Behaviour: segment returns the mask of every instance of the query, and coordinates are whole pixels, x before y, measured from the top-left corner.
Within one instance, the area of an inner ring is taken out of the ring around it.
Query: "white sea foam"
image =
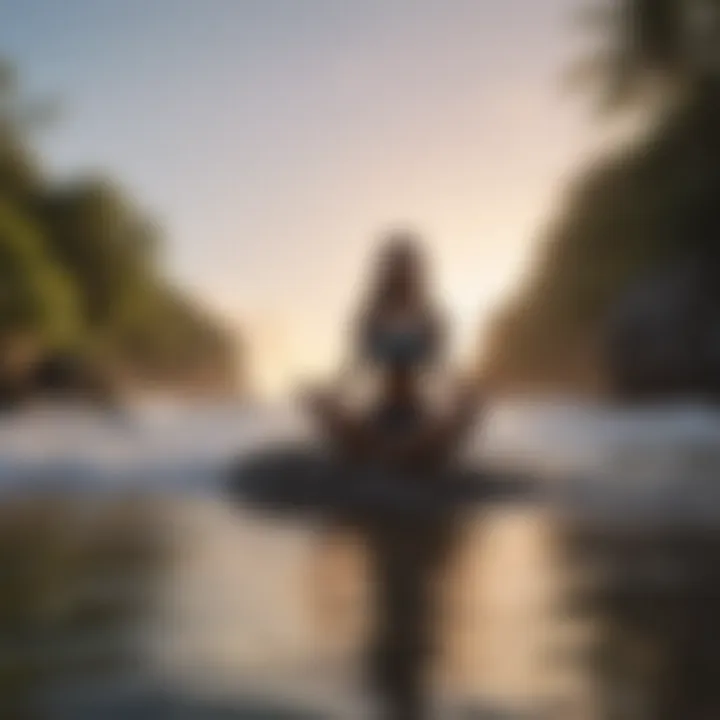
[[[496,405],[478,428],[469,448],[469,463],[483,458],[546,477],[558,500],[584,504],[588,510],[649,515],[693,513],[720,518],[720,482],[714,481],[720,469],[720,412],[695,405],[625,411],[561,401],[517,402]],[[218,489],[222,471],[233,458],[264,444],[308,437],[308,428],[301,415],[289,405],[231,404],[187,404],[155,401],[135,404],[119,415],[106,415],[80,408],[60,407],[35,408],[0,418],[0,489],[27,492],[50,489],[85,492],[123,491],[129,489],[175,492],[195,491],[212,493]]]

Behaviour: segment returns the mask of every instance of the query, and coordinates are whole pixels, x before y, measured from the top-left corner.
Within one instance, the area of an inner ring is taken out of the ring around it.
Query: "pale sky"
[[[193,288],[248,335],[254,376],[272,385],[332,366],[341,350],[343,322],[352,306],[378,234],[396,224],[411,225],[425,235],[437,268],[439,288],[456,323],[460,351],[475,343],[491,308],[514,284],[560,197],[567,173],[578,167],[596,131],[583,98],[562,90],[562,73],[583,42],[571,19],[579,0],[60,0],[0,0],[0,51],[17,63],[30,89],[57,95],[64,103],[64,117],[42,142],[48,161],[59,175],[100,168],[120,180],[165,229],[168,272]]]

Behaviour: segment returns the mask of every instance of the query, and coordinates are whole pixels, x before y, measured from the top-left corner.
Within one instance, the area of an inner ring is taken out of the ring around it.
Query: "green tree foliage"
[[[149,249],[154,243],[148,223],[143,220],[117,189],[102,181],[90,181],[50,193],[40,204],[40,211],[52,233],[55,258],[74,279],[80,293],[84,317],[92,328],[103,328],[112,323],[117,309],[126,301],[126,296],[134,291],[142,275],[147,274],[152,260]]]
[[[51,345],[66,344],[76,340],[79,327],[79,316],[72,283],[59,266],[53,263],[47,252],[40,230],[28,219],[23,217],[7,203],[0,202],[0,333],[5,336],[35,334],[42,343]]]
[[[597,94],[612,108],[619,109],[641,103],[660,92],[668,98],[674,91],[687,95],[702,91],[705,84],[716,82],[720,68],[719,24],[720,20],[720,0],[594,0],[586,9],[595,21],[590,25],[600,31],[599,49],[584,58],[574,70],[582,78],[589,80]]]
[[[501,384],[559,385],[571,389],[596,387],[602,368],[596,367],[604,320],[620,293],[640,276],[683,255],[699,252],[714,260],[720,253],[720,212],[717,201],[720,196],[720,0],[625,0],[603,4],[594,17],[603,33],[601,49],[583,67],[582,77],[591,79],[604,105],[618,111],[635,107],[652,108],[646,131],[634,146],[617,151],[582,172],[570,188],[560,213],[542,240],[532,271],[517,295],[501,310],[491,327],[484,372]]]
[[[201,383],[213,377],[227,383],[235,375],[236,353],[228,334],[195,301],[191,301],[184,293],[166,282],[152,284],[140,280],[135,291],[127,294],[117,315],[111,342],[121,349],[129,364],[148,380],[156,382],[164,378],[181,383],[185,379]]]
[[[42,173],[42,166],[32,149],[33,127],[48,116],[47,110],[23,98],[14,69],[0,61],[0,338],[29,337],[45,353],[61,348],[104,361],[128,380],[152,379],[154,383],[169,386],[198,382],[229,387],[234,377],[235,347],[230,335],[210,314],[201,310],[196,301],[169,284],[161,272],[157,258],[159,235],[156,227],[118,186],[102,177],[58,184],[50,182]]]

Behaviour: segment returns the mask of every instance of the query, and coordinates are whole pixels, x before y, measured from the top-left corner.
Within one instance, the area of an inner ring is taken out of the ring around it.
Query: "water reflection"
[[[153,718],[171,715],[198,719],[262,717],[262,712],[342,718],[369,708],[360,668],[371,618],[369,571],[361,537],[350,532],[328,539],[327,528],[309,523],[277,523],[225,503],[213,489],[212,473],[204,469],[204,493],[189,492],[183,479],[162,494],[123,491],[118,478],[113,495],[64,492],[4,496],[0,509],[0,718]],[[586,492],[569,494],[563,514],[559,495],[551,513],[530,508],[473,515],[442,589],[444,623],[432,680],[442,706],[437,717],[453,717],[448,707],[488,706],[540,709],[564,701],[548,716],[573,720],[586,717],[647,719],[715,717],[718,658],[717,595],[718,542],[711,510],[717,507],[709,480],[720,463],[706,419],[693,443],[683,414],[672,432],[669,418],[649,430],[640,419],[595,423],[572,410],[564,427],[555,407],[552,424],[538,420],[543,440],[538,442],[529,418],[516,434],[543,451],[554,467],[580,472],[578,443],[567,443],[568,431],[593,437],[595,446],[603,444],[596,476],[584,475]],[[702,500],[704,525],[692,521],[690,506],[672,515],[677,488]],[[154,456],[171,444],[146,438]],[[702,464],[694,461],[698,439],[703,439]],[[107,485],[100,465],[93,467],[100,487]],[[171,463],[179,468],[188,458],[176,452]],[[623,452],[602,428],[623,439]],[[602,513],[578,513],[577,502]],[[499,420],[490,438],[503,439]],[[182,431],[182,421],[175,417],[171,433]],[[113,445],[113,474],[121,448]],[[138,449],[133,462],[147,469]],[[633,516],[632,507],[655,509]],[[599,461],[594,450],[585,468]],[[86,451],[101,454],[97,443]]]
[[[358,680],[369,618],[367,557],[356,536],[348,535],[342,544],[327,544],[327,534],[309,526],[273,525],[212,499],[72,501],[49,497],[6,504],[0,525],[4,593],[0,607],[4,653],[2,705],[8,717],[82,717],[114,708],[115,713],[134,697],[135,713],[118,717],[144,717],[161,699],[187,707],[217,697],[244,718],[242,707],[252,699],[254,708],[280,703],[342,718],[352,708],[367,707],[367,695]],[[469,533],[444,597],[453,620],[443,631],[436,681],[445,696],[476,701],[494,691],[497,699],[517,698],[518,677],[531,684],[533,669],[519,661],[526,651],[524,634],[532,607],[528,581],[511,591],[516,600],[477,591],[497,584],[498,562],[510,583],[533,540],[523,541],[497,519],[479,522],[473,532],[487,535],[495,567],[488,572],[488,562],[472,550],[478,546]],[[518,630],[514,638],[506,632],[513,626]]]
[[[98,682],[108,675],[136,671],[142,662],[140,647],[143,622],[153,605],[153,588],[166,552],[158,526],[158,513],[149,503],[133,498],[117,499],[107,505],[47,495],[39,498],[6,501],[0,509],[0,652],[0,705],[3,717],[24,717],[39,713],[49,693],[60,684],[66,686],[77,680]]]
[[[251,687],[272,696],[289,698],[294,705],[324,708],[330,717],[344,717],[354,708],[370,709],[370,698],[362,677],[367,637],[373,622],[373,577],[364,535],[351,531],[330,536],[326,527],[274,522],[231,508],[218,501],[195,501],[176,506],[176,533],[179,543],[175,569],[165,590],[169,612],[155,649],[164,671],[187,685],[236,696]],[[545,621],[552,598],[552,576],[545,518],[533,512],[478,515],[465,530],[456,560],[446,570],[441,601],[444,609],[433,684],[446,707],[538,705],[538,698],[552,694],[543,647],[549,631]]]

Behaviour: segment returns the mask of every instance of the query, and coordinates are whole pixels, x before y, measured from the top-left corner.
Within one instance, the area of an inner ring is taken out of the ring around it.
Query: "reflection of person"
[[[464,387],[462,396],[444,416],[432,412],[423,390],[426,371],[436,366],[444,355],[445,327],[429,296],[422,254],[415,239],[406,234],[392,236],[383,250],[373,290],[359,317],[356,330],[357,355],[380,377],[380,393],[368,411],[357,413],[346,409],[332,396],[315,395],[312,407],[326,435],[350,461],[367,462],[402,471],[398,474],[421,482],[428,478],[428,470],[441,468],[475,417],[477,395]],[[364,521],[362,529],[367,544],[375,597],[375,627],[369,650],[369,671],[376,690],[392,720],[420,720],[424,713],[425,676],[437,623],[434,590],[455,544],[456,526],[446,514],[436,520],[416,521],[397,513]]]

